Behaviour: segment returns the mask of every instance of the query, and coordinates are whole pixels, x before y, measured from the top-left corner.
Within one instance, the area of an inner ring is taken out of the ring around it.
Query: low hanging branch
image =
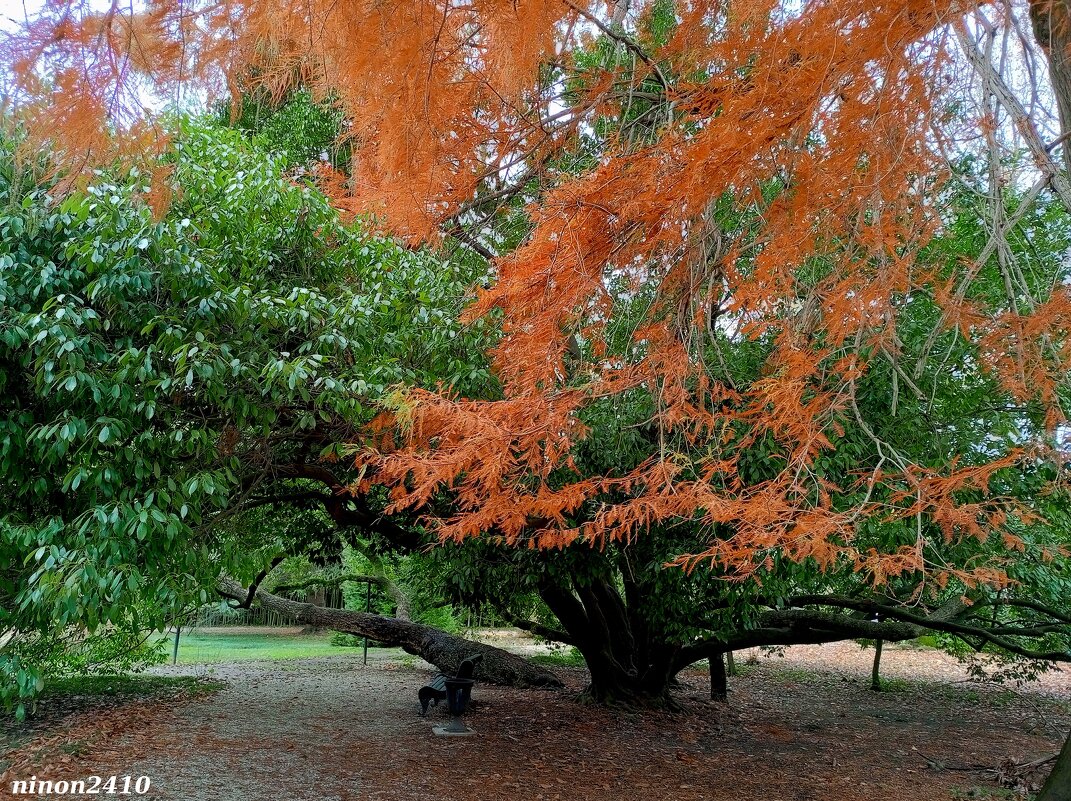
[[[384,576],[363,574],[343,574],[335,576],[329,576],[315,577],[304,581],[276,586],[274,588],[277,593],[304,589],[315,586],[337,586],[346,582],[374,584],[388,594],[394,602],[396,607],[394,617],[399,620],[406,621],[411,620],[411,607],[409,598],[396,583]]]
[[[555,675],[532,664],[523,658],[495,647],[465,639],[426,625],[364,612],[328,608],[308,603],[288,600],[256,587],[253,592],[256,600],[265,608],[292,616],[300,623],[364,637],[396,646],[431,663],[444,673],[455,674],[464,659],[474,654],[482,655],[479,679],[492,683],[517,687],[559,687],[563,685]],[[217,583],[217,589],[223,596],[240,600],[245,598],[249,590],[234,579],[222,578]]]
[[[553,642],[563,643],[567,645],[575,645],[575,639],[562,629],[551,627],[518,615],[499,609],[498,611],[510,625],[544,639]]]
[[[959,602],[943,606],[925,615],[891,604],[868,599],[814,595],[791,598],[791,604],[796,608],[768,610],[759,614],[756,627],[729,635],[698,640],[682,649],[676,661],[677,668],[733,650],[751,647],[821,643],[860,638],[892,642],[909,640],[930,632],[943,632],[956,635],[977,649],[992,645],[1021,657],[1054,662],[1071,662],[1071,653],[1060,650],[1039,650],[1015,641],[1013,637],[1039,638],[1050,632],[1067,632],[1066,614],[1029,601],[1011,601],[1004,604],[1024,607],[1051,615],[1052,620],[1017,626],[985,626],[963,614],[978,611]],[[821,606],[853,611],[857,616],[809,608]],[[881,620],[871,619],[868,615],[879,615]]]
[[[1068,633],[1068,614],[1039,603],[1012,599],[988,602],[982,606],[1015,606],[1033,610],[1048,618],[1021,625],[985,625],[967,613],[977,613],[980,608],[972,608],[960,603],[947,605],[927,615],[914,612],[901,606],[868,599],[857,599],[838,596],[806,595],[793,598],[792,604],[802,606],[824,606],[848,609],[870,614],[878,614],[889,621],[885,626],[895,623],[913,628],[915,637],[932,630],[956,635],[968,643],[973,637],[981,646],[992,645],[1024,658],[1055,662],[1071,662],[1071,652],[1064,650],[1045,650],[1029,647],[1013,639],[1014,637],[1039,638],[1048,633]],[[887,635],[885,639],[896,640]]]
[[[238,602],[232,607],[238,609],[250,609],[257,589],[271,570],[278,566],[285,559],[285,555],[278,555],[272,559],[269,566],[261,570],[256,576],[252,584],[240,595],[235,595],[229,596]]]

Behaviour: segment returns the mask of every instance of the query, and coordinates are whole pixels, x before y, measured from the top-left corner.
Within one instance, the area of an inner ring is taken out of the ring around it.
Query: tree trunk
[[[631,659],[626,667],[622,665],[619,654],[615,654],[591,641],[577,640],[574,645],[583,655],[590,674],[590,683],[582,695],[589,702],[607,706],[630,707],[676,708],[671,694],[675,681],[676,671],[672,668],[678,649],[668,646],[664,647],[662,656],[636,668]]]
[[[872,668],[871,685],[870,689],[876,692],[882,691],[880,676],[880,664],[883,646],[883,640],[878,638],[875,642],[875,653]]]
[[[307,602],[316,606],[326,606],[326,591],[324,587],[318,586],[311,590],[307,597]],[[322,631],[321,627],[314,625],[305,625],[300,634],[308,635],[318,633]]]
[[[396,583],[383,576],[380,586],[390,595],[396,606],[395,611],[395,617],[400,620],[407,621],[411,621],[411,609],[409,596],[400,589]]]
[[[1046,782],[1035,801],[1068,801],[1071,797],[1071,735],[1070,733]]]
[[[563,685],[556,676],[518,656],[494,647],[455,636],[429,626],[368,613],[322,607],[286,599],[258,588],[256,598],[264,608],[291,615],[300,623],[356,635],[398,646],[407,652],[425,659],[445,674],[455,674],[464,659],[477,653],[482,656],[478,674],[479,680],[515,687],[559,687]],[[245,598],[247,589],[232,579],[221,579],[217,585],[220,592],[229,597]]]
[[[730,650],[731,651],[726,652],[727,673],[730,677],[738,675],[734,656],[734,652]]]
[[[612,667],[608,668],[586,659],[592,680],[581,696],[586,700],[599,705],[615,707],[635,708],[639,707],[672,708],[674,704],[671,695],[672,676],[659,677],[641,676]]]
[[[725,664],[723,656],[721,653],[715,655],[711,655],[708,660],[709,664],[710,680],[710,699],[716,701],[727,701],[727,677]]]
[[[1030,13],[1035,40],[1047,57],[1051,84],[1057,101],[1061,138],[1071,136],[1071,0],[1029,0]],[[1071,172],[1071,143],[1065,139],[1061,148],[1064,156],[1064,168]]]
[[[663,643],[654,646],[633,623],[615,584],[610,579],[585,577],[583,581],[573,581],[571,587],[545,575],[539,589],[540,596],[559,620],[570,642],[582,653],[592,681],[584,693],[585,699],[600,705],[631,707],[638,706],[673,707],[670,690],[676,671],[672,669],[680,649]]]

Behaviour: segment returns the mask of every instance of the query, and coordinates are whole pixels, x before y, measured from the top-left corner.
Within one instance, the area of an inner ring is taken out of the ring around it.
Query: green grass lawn
[[[360,647],[347,647],[335,646],[330,643],[330,633],[318,634],[283,634],[269,630],[261,631],[252,626],[246,631],[236,632],[232,629],[218,634],[211,629],[199,629],[192,632],[182,631],[179,641],[178,662],[183,663],[203,663],[254,660],[277,660],[361,653]],[[168,662],[172,652],[173,634],[163,637],[167,642]]]
[[[585,663],[582,655],[575,647],[570,646],[565,648],[556,648],[546,653],[535,654],[528,658],[532,663],[549,667],[583,667]]]

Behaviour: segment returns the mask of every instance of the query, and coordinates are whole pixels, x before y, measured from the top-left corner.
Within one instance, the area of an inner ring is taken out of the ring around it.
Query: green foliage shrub
[[[291,551],[324,561],[339,537],[321,508],[258,505],[257,493],[308,491],[300,482],[273,489],[280,465],[345,456],[338,443],[372,416],[377,400],[396,385],[454,385],[462,392],[481,392],[492,380],[481,355],[493,332],[492,324],[460,325],[458,315],[476,275],[472,264],[443,262],[342,220],[316,187],[284,176],[287,156],[268,155],[239,132],[202,120],[177,120],[173,147],[164,157],[172,200],[160,216],[147,201],[156,183],[140,170],[100,172],[85,190],[53,196],[46,165],[15,160],[16,140],[0,138],[0,495],[0,630],[23,633],[0,643],[0,701],[22,715],[48,675],[122,657],[108,645],[67,647],[99,638],[133,647],[126,630],[141,636],[215,598],[215,581],[222,571],[247,581],[277,553]]]

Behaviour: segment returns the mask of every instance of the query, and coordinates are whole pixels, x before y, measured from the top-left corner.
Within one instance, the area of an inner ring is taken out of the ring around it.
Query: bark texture
[[[1064,168],[1071,173],[1071,144],[1065,137],[1071,136],[1071,0],[1030,0],[1030,14],[1035,40],[1047,57],[1050,79],[1056,98],[1060,122]]]
[[[455,674],[465,657],[477,654],[483,655],[477,678],[481,681],[517,687],[559,687],[563,684],[554,674],[504,650],[455,636],[426,625],[368,613],[327,608],[308,603],[293,601],[257,588],[255,598],[264,607],[293,616],[299,623],[367,637],[376,641],[400,647],[408,653],[421,657],[446,674]],[[237,581],[222,578],[217,585],[221,594],[238,599],[246,597],[247,589]]]
[[[1054,767],[1041,791],[1035,801],[1069,801],[1071,797],[1071,734],[1069,734]]]
[[[877,639],[875,642],[875,652],[872,665],[871,686],[871,691],[880,692],[882,689],[880,675],[880,665],[883,647],[883,640]]]

